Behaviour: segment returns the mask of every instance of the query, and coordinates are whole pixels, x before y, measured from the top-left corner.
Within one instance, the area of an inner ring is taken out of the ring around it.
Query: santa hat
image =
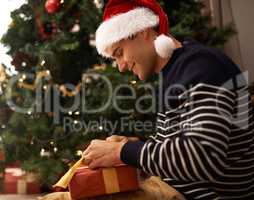
[[[156,0],[109,0],[104,12],[103,22],[98,28],[96,32],[96,46],[98,53],[106,57],[111,57],[106,53],[106,49],[115,43],[127,38],[135,34],[148,28],[158,27],[159,36],[154,40],[155,49],[158,55],[164,58],[170,57],[175,47],[173,40],[168,36],[169,32],[168,20],[167,16]]]

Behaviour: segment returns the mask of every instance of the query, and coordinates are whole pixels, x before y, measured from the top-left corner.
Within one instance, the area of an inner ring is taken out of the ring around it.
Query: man
[[[90,168],[107,167],[123,162],[141,169],[147,173],[158,176],[182,193],[188,200],[195,199],[254,199],[254,153],[253,110],[245,81],[238,67],[227,57],[217,50],[206,47],[194,41],[185,41],[181,43],[168,33],[168,24],[167,17],[159,5],[155,0],[112,0],[107,4],[104,14],[104,21],[96,31],[96,46],[99,53],[116,61],[120,72],[130,70],[143,81],[153,73],[161,73],[163,77],[163,111],[158,113],[157,128],[156,136],[145,142],[136,139],[117,136],[109,137],[106,141],[100,140],[94,140],[83,154]]]

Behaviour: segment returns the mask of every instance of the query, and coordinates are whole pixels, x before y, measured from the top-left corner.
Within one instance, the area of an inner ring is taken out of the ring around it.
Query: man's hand
[[[113,135],[111,136],[107,138],[106,137],[106,141],[117,142],[122,142],[133,141],[137,141],[140,139],[137,137],[130,137],[115,135]]]
[[[92,169],[100,167],[111,167],[117,164],[121,164],[122,162],[120,158],[120,153],[123,146],[127,141],[127,140],[115,142],[113,141],[97,140],[93,140],[86,150],[83,152],[83,156],[88,167]]]

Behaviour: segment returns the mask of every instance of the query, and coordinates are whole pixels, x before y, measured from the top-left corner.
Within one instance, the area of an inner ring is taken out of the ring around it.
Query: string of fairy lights
[[[19,88],[23,88],[29,90],[34,91],[39,87],[37,86],[44,88],[42,89],[47,90],[53,83],[53,81],[49,70],[43,70],[36,73],[35,76],[32,76],[33,80],[31,80],[31,74],[21,73],[14,76],[18,76],[17,77],[18,82],[17,85]],[[89,76],[85,76],[87,74],[84,74],[85,79],[83,77],[82,82],[80,82],[71,89],[67,88],[64,84],[60,85],[54,84],[55,88],[57,88],[60,92],[60,94],[64,97],[73,97],[79,93],[80,93],[82,85],[83,80],[86,84],[91,82],[91,76],[89,80]],[[6,87],[7,87],[7,85],[8,79],[3,66],[1,64],[0,67],[0,82],[1,86]],[[104,71],[106,68],[106,64],[101,64],[103,65],[96,65],[92,68],[96,71]],[[70,110],[66,113],[71,116],[73,115],[74,117],[80,115],[80,111],[76,110],[77,111]],[[137,81],[135,80],[130,80],[130,84],[136,85]],[[28,109],[27,114],[32,116],[33,112],[33,111]],[[74,124],[78,124],[79,122],[76,118],[73,122]],[[43,85],[40,84],[42,79],[46,79],[45,80]],[[42,67],[45,63],[44,59],[41,63]],[[13,111],[16,108],[12,108]],[[54,115],[52,112],[52,116]],[[102,128],[101,126],[100,129]]]
[[[24,88],[30,90],[35,90],[37,87],[38,80],[45,77],[50,77],[50,71],[48,70],[44,70],[46,71],[41,71],[36,74],[36,78],[34,82],[35,83],[29,84],[24,82],[27,78],[26,74],[21,75],[21,79],[20,77],[18,85],[20,88]],[[70,91],[71,90],[67,89],[65,85],[56,85],[59,89],[61,93],[64,97],[72,97],[76,95],[80,92],[81,88],[81,82],[76,85],[74,90]],[[45,90],[47,90],[47,85],[44,85],[43,88]]]
[[[26,73],[22,73],[17,75],[15,75],[19,77],[18,81],[18,85],[21,89],[22,88],[30,90],[36,90],[38,84],[42,78],[44,78],[48,80],[51,80],[51,75],[49,70],[44,70],[36,73],[35,79],[33,83],[27,83],[26,80],[28,79],[28,75]],[[62,96],[65,97],[73,97],[79,93],[81,89],[82,85],[82,84],[80,81],[72,90],[68,88],[63,84],[60,85],[56,84],[55,85],[59,90]],[[7,76],[4,68],[1,64],[0,67],[0,85],[1,87],[5,87],[7,86],[6,83],[4,83],[7,78]],[[95,65],[93,68],[96,70],[105,70],[106,66],[104,65]],[[49,84],[45,84],[41,87],[45,90],[47,90]],[[130,80],[130,83],[134,85],[138,82],[135,80]],[[43,66],[45,62],[46,61],[42,61],[41,64]],[[86,83],[89,83],[90,80],[88,79],[87,78]]]

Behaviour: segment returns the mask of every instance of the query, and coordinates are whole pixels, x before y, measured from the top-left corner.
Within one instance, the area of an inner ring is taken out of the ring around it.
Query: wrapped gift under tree
[[[4,172],[5,168],[3,162],[2,164],[0,160],[0,193],[3,193],[4,189],[3,187],[4,181]]]
[[[82,164],[84,158],[81,158],[78,162],[73,165],[69,170],[53,187],[58,188],[65,188],[69,187],[70,194],[73,200],[77,200],[88,197],[94,197],[103,195],[116,193],[129,191],[133,191],[138,190],[139,186],[137,174],[137,170],[130,166],[124,165],[120,165],[110,168],[101,168],[94,170],[92,170]]]
[[[3,187],[3,193],[8,194],[36,194],[40,193],[40,186],[38,182],[38,179],[36,175],[32,173],[28,173],[23,171],[19,168],[6,167],[4,176]]]
[[[0,193],[3,193],[3,187],[4,179],[5,163],[5,156],[4,151],[0,142]]]
[[[103,168],[92,170],[87,167],[81,167],[77,169],[74,175],[69,184],[69,189],[71,196],[73,200],[77,200],[82,199],[86,197],[92,197],[99,196],[103,195],[129,191],[136,191],[139,187],[136,169],[130,166],[124,165],[120,165],[115,167],[109,168]]]

